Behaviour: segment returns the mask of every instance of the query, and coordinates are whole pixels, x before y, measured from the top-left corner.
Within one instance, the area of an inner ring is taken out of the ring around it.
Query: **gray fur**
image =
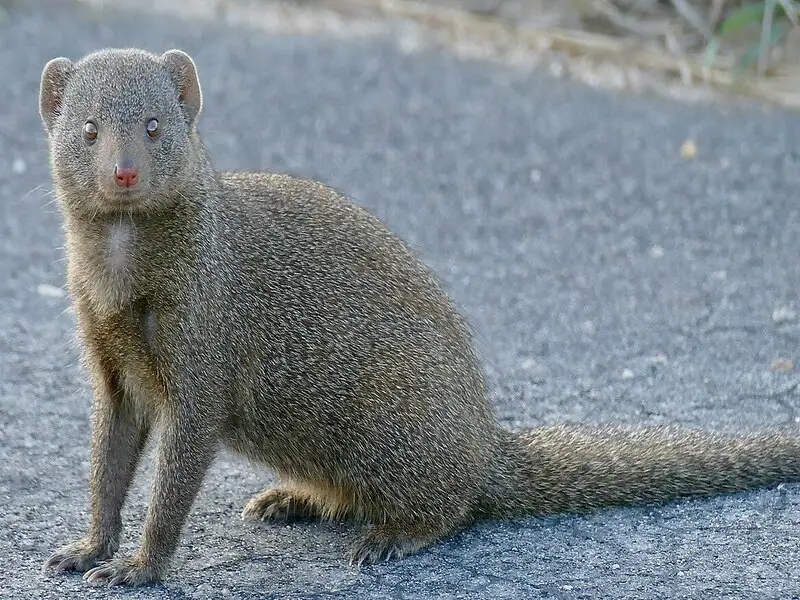
[[[77,61],[52,60],[43,71],[40,105],[50,144],[53,177],[64,213],[68,261],[68,281],[94,391],[90,487],[92,519],[87,537],[56,552],[44,566],[85,571],[87,579],[137,585],[163,578],[189,510],[219,442],[276,470],[281,487],[256,494],[243,510],[246,517],[273,520],[351,517],[367,524],[348,556],[356,564],[412,553],[480,519],[596,508],[739,490],[795,480],[800,476],[800,441],[794,430],[732,436],[673,428],[587,428],[558,426],[518,434],[500,428],[493,415],[468,327],[429,269],[376,219],[341,194],[319,183],[274,173],[215,173],[195,127],[203,96],[191,58],[176,50],[158,56],[139,50],[104,50]],[[156,426],[160,431],[156,472],[140,548],[133,557],[113,559],[121,532],[120,511],[144,442]],[[121,155],[135,162],[143,172],[136,194],[125,197],[109,183],[110,170]],[[91,145],[81,136],[87,118],[96,121],[99,136]],[[162,135],[150,140],[143,129],[150,118],[158,118]]]

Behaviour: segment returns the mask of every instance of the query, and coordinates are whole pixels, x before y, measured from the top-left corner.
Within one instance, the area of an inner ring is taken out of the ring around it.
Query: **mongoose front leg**
[[[319,518],[319,513],[311,504],[308,498],[290,490],[278,488],[269,488],[251,498],[246,505],[242,513],[242,518],[246,519],[289,523]]]
[[[93,357],[89,357],[94,388],[94,398],[90,469],[91,524],[87,536],[60,549],[47,560],[43,569],[53,568],[57,571],[75,570],[82,572],[111,557],[117,550],[122,527],[121,510],[136,469],[137,463],[148,436],[149,426],[136,412],[132,399],[122,391],[117,375]]]
[[[178,543],[181,530],[208,468],[213,458],[217,438],[213,415],[197,408],[198,398],[179,398],[170,403],[162,417],[164,424],[160,442],[153,486],[139,550],[131,557],[114,559],[87,572],[84,576],[87,581],[107,580],[110,585],[141,585],[158,581],[162,578]]]

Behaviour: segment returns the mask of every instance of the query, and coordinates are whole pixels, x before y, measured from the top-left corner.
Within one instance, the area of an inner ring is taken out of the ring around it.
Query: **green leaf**
[[[730,14],[720,26],[720,35],[724,36],[744,28],[745,26],[761,22],[763,18],[766,7],[766,2],[757,2],[743,7]]]
[[[757,61],[759,56],[760,44],[754,44],[738,59],[737,64],[738,68],[745,70],[750,68]],[[774,47],[792,28],[785,23],[777,23],[773,25],[770,31],[769,40],[768,44],[770,48]]]

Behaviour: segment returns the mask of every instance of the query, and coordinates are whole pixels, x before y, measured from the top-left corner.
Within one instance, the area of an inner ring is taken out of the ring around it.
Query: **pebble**
[[[681,149],[681,156],[686,159],[691,159],[696,157],[698,150],[695,140],[689,139],[682,144]]]
[[[795,311],[789,308],[784,306],[780,306],[775,309],[772,314],[772,319],[775,324],[781,324],[794,321],[797,316]]]
[[[785,358],[779,358],[772,362],[770,368],[774,371],[787,372],[791,372],[794,368],[794,364],[792,360]]]
[[[37,286],[37,293],[42,296],[56,298],[62,298],[66,296],[66,293],[64,289],[45,283]]]

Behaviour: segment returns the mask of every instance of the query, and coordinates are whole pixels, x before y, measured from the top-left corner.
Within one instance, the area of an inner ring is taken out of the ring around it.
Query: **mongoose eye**
[[[98,130],[95,124],[91,121],[87,121],[83,128],[85,138],[89,141],[94,141],[97,137]]]
[[[157,119],[152,119],[147,123],[146,128],[147,132],[150,137],[154,137],[158,134],[159,130],[159,123]]]

